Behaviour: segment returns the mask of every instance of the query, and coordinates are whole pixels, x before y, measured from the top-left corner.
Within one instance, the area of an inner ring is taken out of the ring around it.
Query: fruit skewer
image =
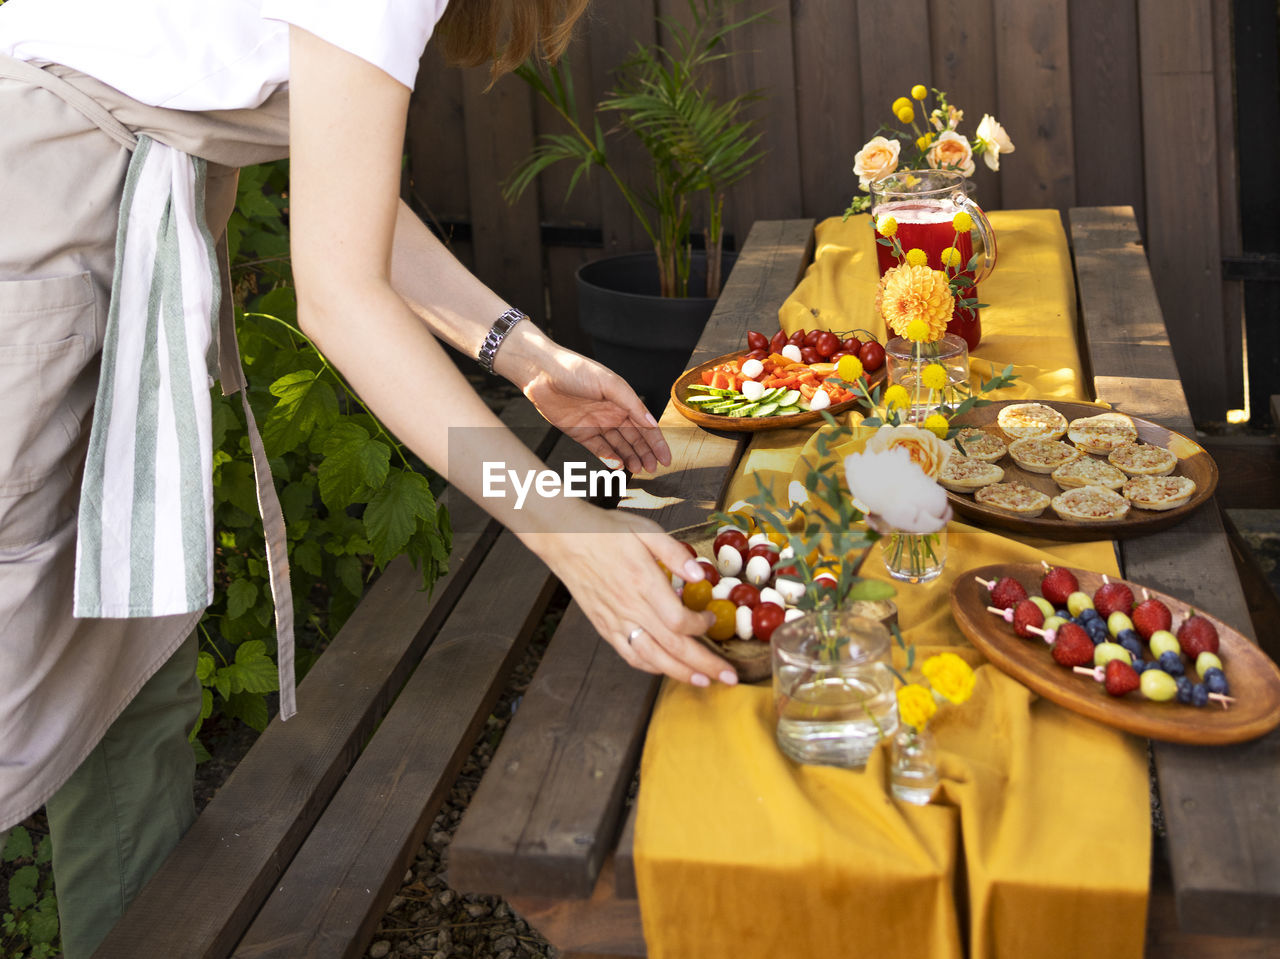
[[[1088,667],[1078,666],[1073,668],[1073,672],[1084,675],[1088,675],[1096,681],[1106,684],[1106,669],[1101,666]],[[1235,697],[1216,693],[1207,693],[1207,699],[1219,702],[1224,710],[1229,708],[1230,704],[1236,701]],[[1155,670],[1153,674],[1161,671]]]

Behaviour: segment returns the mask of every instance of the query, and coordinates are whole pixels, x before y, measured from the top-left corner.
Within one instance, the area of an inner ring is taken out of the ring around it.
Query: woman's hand
[[[703,571],[684,547],[651,521],[628,513],[585,506],[570,532],[526,534],[521,539],[542,558],[567,587],[600,635],[634,668],[706,687],[713,679],[732,686],[738,679],[731,666],[694,639],[710,626],[710,614],[694,612],[683,606],[658,562],[690,581],[703,578]]]
[[[547,421],[593,453],[611,468],[625,467],[632,473],[653,472],[659,464],[670,464],[670,451],[655,421],[630,386],[618,375],[602,365],[570,350],[555,346],[555,355],[524,384],[520,384],[525,394]]]

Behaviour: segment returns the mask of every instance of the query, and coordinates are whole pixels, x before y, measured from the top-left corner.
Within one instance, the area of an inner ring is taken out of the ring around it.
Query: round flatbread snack
[[[983,487],[1000,482],[1004,476],[1004,469],[996,465],[979,459],[953,454],[948,459],[938,476],[938,481],[944,488],[957,493],[970,493]]]
[[[975,501],[1018,517],[1028,519],[1039,517],[1050,504],[1050,497],[1046,494],[1020,483],[997,483],[979,489],[974,495]]]
[[[1027,471],[1044,474],[1051,474],[1055,469],[1079,459],[1084,455],[1079,449],[1059,440],[1040,438],[1021,438],[1012,441],[1009,445],[1009,454],[1018,466]]]
[[[1117,521],[1123,519],[1131,509],[1127,499],[1119,493],[1101,486],[1086,486],[1068,490],[1053,498],[1051,504],[1053,509],[1061,519],[1071,522],[1092,523]]]
[[[1108,454],[1108,462],[1131,476],[1164,476],[1172,473],[1177,463],[1177,456],[1168,449],[1150,444],[1138,443],[1129,443],[1116,448]]]
[[[1137,441],[1138,431],[1132,419],[1124,414],[1113,412],[1106,412],[1094,416],[1075,419],[1070,422],[1066,437],[1079,448],[1089,453],[1105,455],[1117,447]]]
[[[978,460],[989,463],[994,463],[1003,457],[1007,450],[1006,444],[992,433],[981,428],[962,428],[953,439],[952,443],[958,453],[972,460]]]
[[[1090,456],[1082,456],[1054,469],[1050,475],[1063,490],[1092,485],[1100,486],[1119,491],[1129,477],[1124,472],[1104,461]]]
[[[1010,438],[1040,438],[1057,440],[1067,433],[1068,421],[1061,412],[1041,403],[1018,403],[1004,407],[997,413],[997,424]]]
[[[1185,504],[1195,494],[1196,482],[1187,476],[1144,476],[1131,478],[1124,485],[1121,491],[1134,507],[1149,510],[1169,510]]]

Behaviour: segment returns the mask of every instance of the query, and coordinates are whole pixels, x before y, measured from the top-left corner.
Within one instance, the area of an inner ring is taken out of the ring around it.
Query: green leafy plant
[[[10,832],[0,855],[0,860],[12,871],[8,880],[6,905],[0,916],[0,955],[13,959],[47,959],[61,954],[59,940],[59,922],[51,868],[51,842],[47,835],[35,844],[29,831],[23,826],[16,826]]]
[[[238,335],[252,407],[262,435],[286,521],[291,580],[298,633],[298,668],[303,673],[359,602],[370,575],[405,553],[422,573],[424,589],[432,585],[447,561],[451,540],[447,514],[435,499],[441,482],[394,439],[297,325],[297,307],[288,260],[287,167],[283,161],[242,170],[237,207],[228,225]],[[214,389],[215,599],[202,621],[198,675],[204,689],[201,722],[218,712],[262,731],[268,720],[267,695],[277,688],[272,601],[247,433],[239,396],[223,397]],[[198,754],[203,754],[198,725],[191,735]]]
[[[688,0],[692,24],[659,18],[659,22],[670,39],[669,46],[639,44],[618,70],[614,88],[597,105],[589,127],[580,120],[571,75],[566,60],[545,70],[527,63],[516,72],[562,117],[570,132],[542,135],[508,181],[504,192],[509,201],[520,197],[544,169],[566,160],[576,164],[568,185],[569,194],[594,167],[604,171],[626,201],[652,243],[657,256],[661,296],[687,296],[692,255],[691,232],[696,205],[703,210],[708,267],[707,296],[718,297],[720,289],[725,190],[746,175],[762,157],[753,121],[744,118],[744,109],[756,92],[721,100],[713,91],[711,66],[736,54],[727,49],[726,38],[733,32],[765,17],[766,11],[726,22],[723,11],[740,0]],[[643,188],[626,182],[609,156],[609,137],[624,130],[635,136],[649,157],[653,183]],[[606,130],[601,117],[618,121]]]

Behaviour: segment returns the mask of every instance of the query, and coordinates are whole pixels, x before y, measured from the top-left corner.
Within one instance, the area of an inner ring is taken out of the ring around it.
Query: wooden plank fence
[[[1221,258],[1240,252],[1229,0],[816,0],[743,0],[740,13],[769,10],[769,17],[732,37],[741,54],[715,80],[727,92],[760,90],[764,98],[752,107],[761,124],[767,157],[727,198],[726,228],[739,245],[756,219],[839,216],[858,184],[851,170],[854,153],[889,116],[889,104],[916,83],[941,87],[967,112],[961,131],[971,135],[983,113],[990,112],[1008,128],[1017,148],[995,175],[978,162],[977,199],[986,208],[1128,205],[1134,207],[1192,412],[1198,421],[1221,421],[1244,402],[1241,283],[1223,280]],[[410,116],[406,197],[440,224],[461,259],[497,290],[548,326],[559,340],[583,349],[587,344],[578,326],[573,271],[600,255],[646,249],[646,239],[609,183],[596,176],[564,201],[569,170],[548,172],[514,207],[501,200],[500,187],[539,132],[557,130],[555,117],[516,77],[505,78],[485,93],[485,72],[451,70],[431,48],[423,59]],[[685,16],[688,0],[595,0],[569,52],[583,112],[608,89],[613,71],[635,44],[662,35],[656,18]],[[644,159],[632,152],[620,161],[625,170],[643,178]]]

